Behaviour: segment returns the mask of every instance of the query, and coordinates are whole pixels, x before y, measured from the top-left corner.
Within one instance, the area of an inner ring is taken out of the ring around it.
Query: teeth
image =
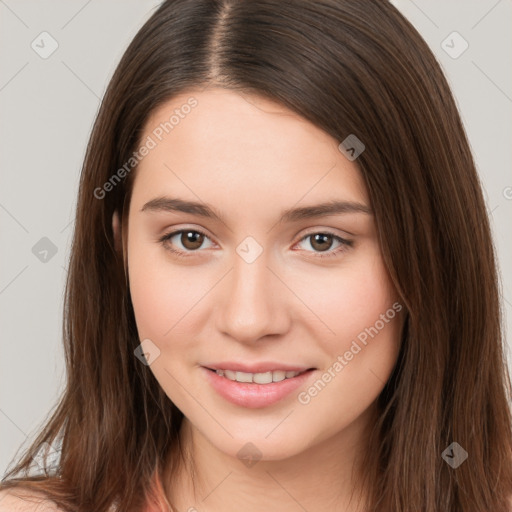
[[[252,374],[243,372],[236,371],[236,380],[239,382],[252,382],[253,380]]]
[[[218,375],[223,376],[231,380],[243,383],[248,383],[267,384],[273,382],[279,382],[285,379],[292,378],[303,372],[277,370],[261,373],[251,373],[228,370],[215,370]]]
[[[272,372],[266,372],[264,373],[259,373],[253,374],[253,382],[259,384],[267,384],[271,382],[272,382]]]
[[[224,370],[224,376],[231,380],[236,380],[236,372],[229,370]]]
[[[278,382],[284,380],[286,377],[286,373],[290,373],[290,377],[292,377],[298,372],[286,372],[281,370],[277,370],[272,372],[272,381],[274,382]]]

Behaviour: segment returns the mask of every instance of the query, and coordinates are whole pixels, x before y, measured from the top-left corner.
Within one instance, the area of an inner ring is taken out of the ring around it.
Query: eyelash
[[[353,246],[353,241],[345,239],[329,231],[315,231],[317,232],[308,233],[300,239],[298,243],[316,234],[330,235],[337,241],[341,243],[340,247],[334,250],[331,250],[325,253],[316,252],[316,257],[325,258],[333,257]],[[184,258],[192,256],[199,251],[198,250],[185,252],[186,251],[176,250],[165,243],[170,240],[174,236],[181,233],[188,232],[198,233],[208,238],[211,238],[203,232],[196,229],[183,229],[177,230],[164,235],[157,241],[162,244],[164,248],[179,257],[184,257]]]

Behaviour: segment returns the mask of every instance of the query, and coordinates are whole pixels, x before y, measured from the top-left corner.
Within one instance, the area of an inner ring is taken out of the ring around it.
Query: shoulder
[[[47,499],[41,494],[29,493],[25,490],[13,489],[0,491],[0,512],[66,512],[59,508],[55,504]]]

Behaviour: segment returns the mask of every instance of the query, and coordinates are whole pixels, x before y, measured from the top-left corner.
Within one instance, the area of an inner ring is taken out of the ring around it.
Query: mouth
[[[306,372],[314,369],[314,367],[299,371],[287,370],[281,369],[255,373],[249,372],[229,370],[230,369],[222,369],[206,368],[216,374],[227,379],[241,383],[252,383],[264,385],[294,378]]]
[[[261,372],[253,372],[241,371],[233,369],[202,367],[201,368],[209,385],[224,399],[232,404],[251,409],[267,407],[281,401],[290,395],[301,386],[305,386],[315,372],[316,368],[296,369],[278,369]]]

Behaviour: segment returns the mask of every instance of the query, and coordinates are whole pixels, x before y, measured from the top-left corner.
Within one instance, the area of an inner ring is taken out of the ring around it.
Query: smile
[[[219,375],[228,378],[229,380],[236,381],[240,383],[245,383],[268,384],[274,382],[278,382],[295,377],[308,370],[300,371],[293,371],[277,370],[260,373],[252,373],[237,371],[218,369],[214,371]]]
[[[305,384],[316,370],[312,368],[300,371],[286,370],[277,370],[255,373],[200,367],[208,383],[218,395],[230,403],[247,408],[260,408],[267,407],[276,403],[291,395],[297,388]]]

